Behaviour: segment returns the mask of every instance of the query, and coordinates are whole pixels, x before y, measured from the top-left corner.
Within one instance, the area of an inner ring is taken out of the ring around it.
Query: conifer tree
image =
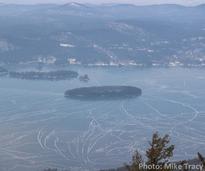
[[[205,171],[205,159],[198,151],[198,157],[200,161],[201,162],[203,167],[203,171]]]
[[[162,137],[157,132],[153,134],[151,142],[149,142],[149,147],[146,152],[146,163],[145,161],[144,163],[141,155],[139,152],[135,152],[135,153],[132,158],[132,162],[130,165],[126,165],[127,170],[130,171],[159,171],[157,170],[164,171],[170,171],[170,169],[165,168],[166,164],[168,164],[170,160],[170,159],[173,155],[174,147],[174,145],[170,145],[170,140],[169,135],[166,135]],[[149,169],[141,167],[138,167],[143,164],[145,163],[147,167],[148,166],[156,166]],[[155,167],[160,165],[160,169]]]
[[[149,143],[150,147],[146,152],[147,161],[147,165],[157,165],[164,166],[168,163],[170,158],[173,156],[174,146],[175,145],[169,145],[170,141],[169,135],[165,135],[164,137],[160,137],[157,131],[156,133],[154,133],[152,137],[152,141],[150,142]]]

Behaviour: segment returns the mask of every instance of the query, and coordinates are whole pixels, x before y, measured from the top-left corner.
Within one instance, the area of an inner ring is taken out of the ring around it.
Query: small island
[[[66,80],[76,78],[78,77],[78,73],[74,71],[60,70],[56,71],[51,71],[47,72],[39,71],[33,71],[17,72],[9,72],[9,76],[12,78],[24,79],[33,80],[54,80],[52,81],[57,80]]]
[[[131,86],[99,86],[97,87],[85,87],[68,90],[65,93],[65,97],[73,99],[84,100],[118,100],[122,99],[135,98],[141,95],[142,94],[142,90],[139,88]]]
[[[0,68],[0,76],[8,74],[8,71],[5,69],[1,67]]]
[[[86,74],[81,76],[80,75],[79,80],[82,82],[88,82],[90,80],[88,75]]]

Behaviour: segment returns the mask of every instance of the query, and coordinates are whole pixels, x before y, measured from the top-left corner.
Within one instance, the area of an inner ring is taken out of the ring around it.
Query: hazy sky
[[[164,3],[173,4],[192,5],[196,5],[200,4],[205,3],[205,0],[0,0],[0,2],[5,3],[20,3],[27,4],[44,3],[63,3],[72,2],[89,3],[93,3],[97,4],[104,3],[130,3],[139,5],[156,4],[160,4]]]

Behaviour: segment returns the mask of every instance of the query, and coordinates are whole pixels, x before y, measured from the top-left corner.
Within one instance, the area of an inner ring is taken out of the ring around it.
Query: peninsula
[[[9,72],[9,76],[12,78],[24,79],[33,80],[66,80],[76,78],[78,77],[78,73],[74,71],[60,70],[58,71],[50,71],[46,72],[38,71],[33,71],[17,72]]]

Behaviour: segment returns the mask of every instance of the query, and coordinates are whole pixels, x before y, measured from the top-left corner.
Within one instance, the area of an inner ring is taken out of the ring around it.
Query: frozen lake
[[[131,159],[132,152],[136,149],[143,153],[147,146],[153,132],[158,130],[160,134],[169,133],[176,147],[174,159],[189,159],[195,157],[198,151],[205,152],[205,70],[201,69],[178,69],[180,68],[168,69],[163,68],[157,69],[112,68],[74,68],[81,74],[88,74],[91,80],[89,83],[84,83],[77,80],[50,82],[52,81],[34,81],[11,79],[0,76],[0,170],[3,171],[28,171],[39,171],[43,168],[51,167],[68,168],[86,171],[86,169],[91,171],[103,168],[110,168],[120,166]],[[85,86],[97,86],[99,85],[127,85],[140,87],[142,90],[142,96],[136,99],[112,101],[81,101],[68,99],[64,98],[64,92],[69,89]]]

